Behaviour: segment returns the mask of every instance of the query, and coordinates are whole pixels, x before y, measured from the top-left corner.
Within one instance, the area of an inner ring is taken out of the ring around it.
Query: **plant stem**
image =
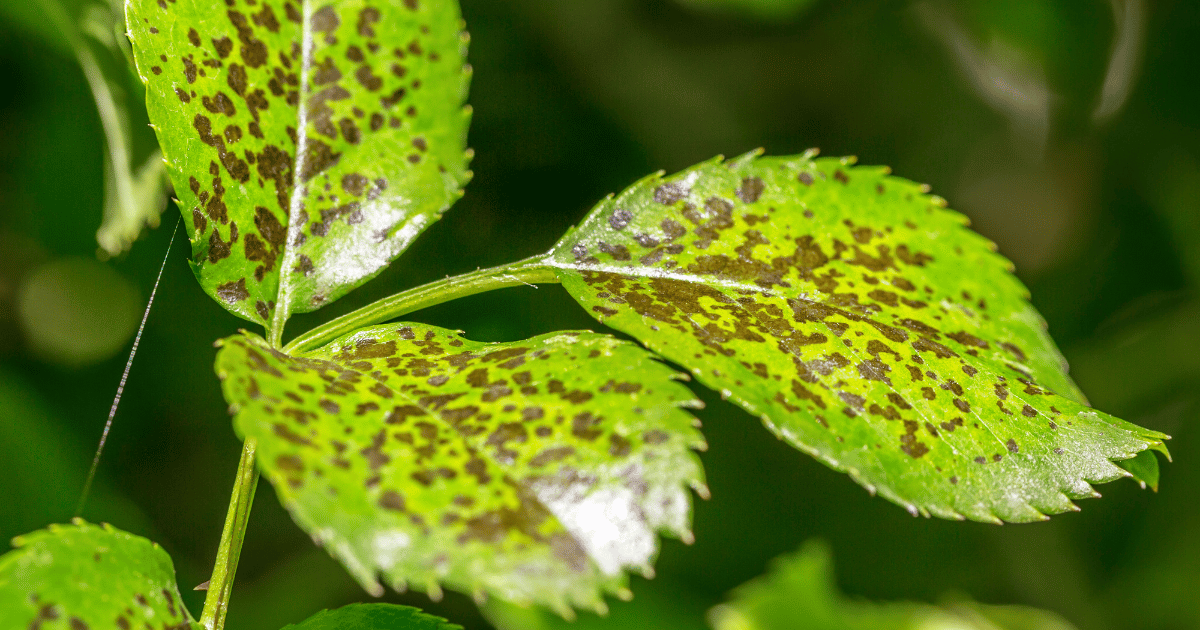
[[[284,351],[293,354],[314,349],[344,334],[367,325],[381,323],[412,312],[459,298],[493,290],[522,284],[527,285],[538,283],[559,283],[558,277],[546,262],[547,256],[540,255],[512,263],[456,276],[433,282],[390,296],[330,321],[298,336],[284,347]]]
[[[209,583],[200,623],[207,630],[223,630],[232,587],[259,476],[255,462],[256,438],[247,438],[244,442],[241,458],[212,575]]]

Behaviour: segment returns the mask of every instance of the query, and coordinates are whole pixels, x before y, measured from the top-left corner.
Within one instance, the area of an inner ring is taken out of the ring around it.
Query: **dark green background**
[[[1116,30],[1111,5],[1097,0],[938,3],[822,2],[776,22],[691,8],[665,0],[463,0],[471,37],[474,179],[461,202],[380,278],[323,311],[293,319],[290,333],[418,283],[544,251],[597,200],[655,169],[673,171],[719,153],[734,155],[760,146],[777,155],[819,146],[825,155],[851,154],[932,186],[1012,258],[1095,407],[1175,436],[1157,495],[1124,481],[1098,488],[1105,496],[1044,524],[998,526],[916,519],[772,438],[754,419],[703,391],[708,408],[699,413],[712,448],[702,456],[714,497],[695,506],[695,545],[665,541],[654,581],[633,580],[638,627],[699,627],[704,610],[811,536],[831,542],[842,588],[858,597],[933,601],[960,592],[985,602],[1029,604],[1058,612],[1082,628],[1200,628],[1200,300],[1200,74],[1200,4],[1183,0],[1141,3],[1145,28],[1129,97],[1108,122],[1092,121]],[[71,55],[32,25],[24,0],[0,0],[0,166],[0,539],[69,518],[123,366],[124,354],[74,368],[42,357],[24,333],[16,305],[23,281],[41,265],[65,256],[94,257],[103,198],[103,135],[87,86]],[[172,554],[183,590],[207,580],[240,450],[211,368],[214,340],[245,326],[199,291],[179,246],[171,255],[86,516],[150,537]],[[265,483],[258,492],[229,618],[229,629],[276,629],[324,608],[369,598],[294,525]],[[509,289],[420,312],[414,319],[465,330],[476,340],[510,340],[557,329],[599,328],[558,287]],[[981,96],[960,52],[946,42],[956,33],[986,56],[1042,69],[1043,115],[1010,115]],[[109,265],[148,295],[175,218],[173,205],[160,226]],[[469,598],[451,593],[438,604],[419,594],[388,595],[476,629],[488,627]],[[203,594],[187,592],[196,613]]]

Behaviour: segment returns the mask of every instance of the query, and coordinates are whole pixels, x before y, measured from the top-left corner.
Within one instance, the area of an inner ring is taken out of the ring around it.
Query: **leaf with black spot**
[[[597,320],[635,337],[758,417],[779,437],[916,514],[993,522],[1039,520],[1076,507],[1071,499],[1095,496],[1090,484],[1130,475],[1113,464],[1151,448],[1165,453],[1164,436],[1088,408],[1023,287],[990,242],[965,227],[966,220],[920,186],[877,167],[853,167],[850,159],[812,159],[811,155],[771,158],[750,154],[731,161],[711,160],[669,177],[651,176],[601,203],[551,251],[547,264],[555,267],[564,286]]]
[[[205,290],[227,309],[248,320],[262,324],[326,305],[380,272],[457,199],[469,175],[465,142],[470,113],[463,105],[471,70],[464,64],[466,41],[456,1],[404,0],[302,2],[298,0],[131,0],[126,11],[137,69],[147,88],[147,103],[192,244],[192,267]]]
[[[421,324],[395,324],[361,329],[315,351],[291,356],[272,349],[258,337],[244,334],[222,340],[216,368],[241,436],[257,439],[260,466],[299,525],[336,557],[371,594],[383,593],[376,576],[399,590],[410,584],[436,595],[441,585],[481,596],[548,605],[568,616],[573,606],[603,607],[603,593],[625,594],[626,568],[650,574],[660,532],[691,540],[689,486],[705,494],[701,465],[692,450],[705,447],[688,408],[699,404],[673,371],[637,345],[590,332],[550,334],[514,343],[478,343],[450,331]]]
[[[13,542],[16,549],[0,557],[0,628],[39,628],[43,630],[104,630],[154,627],[169,630],[199,630],[180,598],[171,558],[157,544],[107,525],[93,525],[77,519],[70,525],[57,525],[15,538]]]

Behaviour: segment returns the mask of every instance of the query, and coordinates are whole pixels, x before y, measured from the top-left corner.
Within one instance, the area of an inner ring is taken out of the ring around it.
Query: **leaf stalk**
[[[223,630],[232,587],[245,535],[245,531],[259,478],[259,472],[255,463],[257,442],[255,438],[247,438],[244,442],[240,462],[212,575],[209,583],[200,623],[205,630]]]
[[[442,279],[382,299],[330,321],[296,337],[282,349],[290,355],[315,349],[342,335],[362,327],[383,322],[422,309],[464,297],[511,286],[545,283],[559,283],[559,279],[547,261],[549,255],[543,254],[511,263]]]

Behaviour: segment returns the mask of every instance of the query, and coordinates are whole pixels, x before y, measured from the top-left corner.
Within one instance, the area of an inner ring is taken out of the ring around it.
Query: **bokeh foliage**
[[[760,146],[777,155],[819,146],[826,155],[854,154],[931,185],[1012,259],[1094,406],[1173,436],[1174,464],[1164,467],[1158,495],[1125,481],[1105,487],[1105,499],[1046,524],[1005,528],[913,519],[757,429],[755,420],[710,393],[701,416],[711,449],[702,456],[714,498],[696,505],[695,546],[666,542],[654,581],[634,580],[632,608],[674,611],[695,622],[730,589],[763,572],[769,560],[817,534],[831,542],[843,591],[880,600],[933,600],[954,589],[980,601],[1032,605],[1058,612],[1080,628],[1191,628],[1200,622],[1193,595],[1200,587],[1199,441],[1195,438],[1200,341],[1194,195],[1200,140],[1192,59],[1200,55],[1200,6],[1180,0],[1117,3],[1141,12],[1134,58],[1113,65],[1112,45],[1122,31],[1109,3],[1029,1],[1001,15],[981,3],[825,2],[781,22],[742,21],[663,0],[465,1],[463,10],[472,34],[474,179],[460,203],[381,278],[315,316],[297,317],[297,329],[419,282],[544,251],[599,198],[660,167],[672,172],[721,152],[731,155]],[[5,432],[5,452],[24,446],[25,435],[40,435],[47,455],[71,464],[4,478],[28,499],[0,514],[0,535],[7,537],[68,517],[122,364],[117,357],[69,367],[40,351],[21,322],[18,296],[30,275],[58,257],[93,255],[104,202],[104,137],[88,87],[71,53],[11,14],[26,2],[4,3],[0,63],[8,89],[0,92],[0,356],[4,369],[3,415],[31,420],[29,433]],[[196,611],[200,595],[187,589],[207,578],[238,453],[217,382],[207,377],[215,353],[210,343],[243,325],[197,290],[183,253],[173,253],[101,472],[102,487],[119,494],[93,497],[89,514],[160,542],[174,559],[186,601]],[[228,627],[277,627],[364,597],[352,579],[299,531],[267,491],[256,507],[239,571],[242,586]],[[552,330],[597,327],[559,288],[508,290],[420,313],[419,320],[468,331],[474,340],[514,341]],[[169,222],[109,264],[146,296],[168,237]],[[474,628],[487,626],[468,599],[451,595],[438,605],[414,594],[388,596]],[[1032,98],[1023,110],[978,87],[1000,72]],[[1105,84],[1119,86],[1122,75],[1130,85],[1112,116],[1094,117]]]

